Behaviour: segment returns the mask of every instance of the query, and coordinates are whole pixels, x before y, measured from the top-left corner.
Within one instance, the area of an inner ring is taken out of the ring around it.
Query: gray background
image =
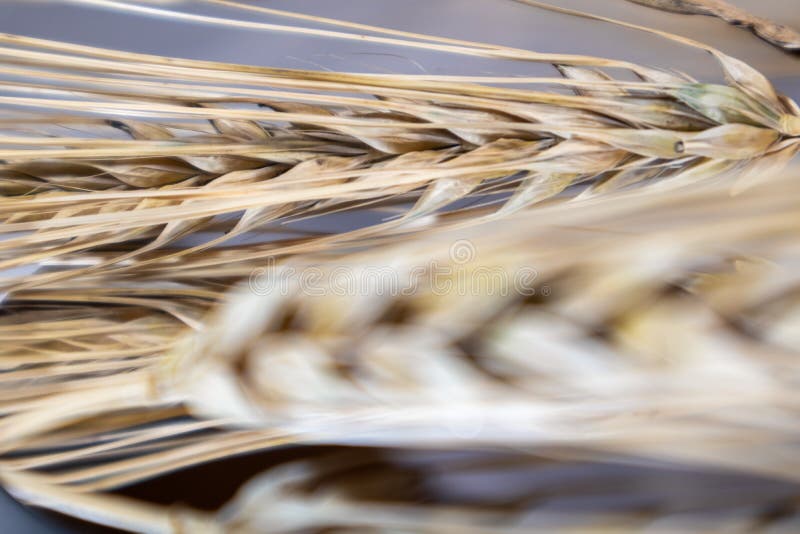
[[[554,74],[550,67],[519,63],[492,61],[387,46],[223,28],[175,22],[58,2],[0,0],[0,31],[155,54],[285,67],[399,73],[523,75]],[[265,0],[251,3],[430,34],[509,45],[544,52],[579,53],[631,60],[639,63],[679,69],[704,80],[719,80],[719,70],[708,55],[640,32],[542,11],[507,0]],[[707,17],[692,17],[662,13],[619,0],[553,0],[557,5],[580,9],[662,29],[704,41],[759,68],[773,80],[780,90],[800,100],[800,57],[785,54],[748,33]],[[5,494],[0,494],[0,533],[57,532],[53,523],[16,506]],[[800,11],[797,0],[733,0],[735,4],[800,29]],[[177,6],[187,11],[271,22],[288,21],[255,14],[209,7],[198,1],[186,1]]]
[[[76,5],[64,1],[0,0],[0,31],[149,53],[276,66],[401,73],[506,74],[553,73],[548,67],[523,63],[499,62],[396,47],[215,27],[170,21]],[[539,10],[510,0],[262,0],[249,3],[451,37],[503,44],[546,52],[581,53],[631,60],[645,64],[678,68],[698,77],[713,78],[718,72],[708,55],[641,32]],[[555,4],[619,18],[692,37],[707,42],[758,67],[787,92],[800,93],[800,59],[777,50],[748,33],[711,18],[668,14],[619,0],[557,0]],[[800,28],[800,11],[797,0],[733,0],[735,4],[788,25]],[[191,0],[169,4],[187,11],[271,22],[288,21],[252,13],[207,6],[203,2]]]

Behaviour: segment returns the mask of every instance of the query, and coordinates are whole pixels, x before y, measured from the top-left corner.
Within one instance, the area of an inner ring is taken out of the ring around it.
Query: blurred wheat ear
[[[392,265],[395,277],[344,295],[329,290],[320,296],[301,284],[260,296],[246,286],[214,315],[205,329],[182,340],[154,365],[24,403],[0,423],[0,445],[6,452],[2,476],[16,494],[32,502],[94,518],[108,500],[106,524],[164,525],[201,523],[211,529],[255,531],[272,520],[280,533],[299,527],[386,528],[397,523],[414,532],[436,531],[443,524],[473,525],[477,533],[505,524],[512,533],[521,517],[568,530],[588,520],[631,531],[679,515],[686,505],[669,492],[644,512],[635,499],[626,506],[565,515],[533,506],[540,499],[569,499],[571,488],[555,486],[514,511],[408,504],[382,506],[330,489],[339,499],[327,500],[307,478],[321,477],[336,488],[369,483],[338,462],[312,462],[269,474],[217,517],[195,512],[122,506],[101,493],[182,468],[243,453],[298,444],[360,446],[374,451],[400,449],[409,456],[401,469],[411,469],[423,449],[474,452],[520,448],[564,463],[591,461],[744,475],[776,485],[757,498],[747,490],[726,499],[692,501],[696,513],[728,518],[745,531],[796,517],[795,507],[773,518],[768,512],[797,491],[796,416],[798,281],[795,272],[798,229],[797,181],[788,176],[732,198],[724,185],[658,195],[649,190],[614,194],[586,201],[578,211],[570,204],[558,204],[465,230],[428,231],[404,242],[331,258],[297,255],[287,267],[323,272],[323,288],[343,287],[341,279],[380,265]],[[603,495],[602,481],[587,475],[586,490]],[[473,253],[463,257],[452,248],[467,236]],[[285,512],[289,501],[305,510],[302,517]],[[698,528],[699,519],[683,518],[687,527]],[[420,277],[419,266],[438,266]],[[341,470],[334,482],[324,473]],[[528,268],[536,275],[517,279]],[[536,465],[533,456],[519,465]]]

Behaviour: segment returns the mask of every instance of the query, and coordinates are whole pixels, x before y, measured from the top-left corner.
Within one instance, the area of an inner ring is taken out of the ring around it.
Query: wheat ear
[[[554,205],[469,231],[476,256],[467,262],[450,255],[452,242],[465,234],[451,231],[334,259],[296,257],[294,267],[312,267],[344,277],[338,269],[348,265],[356,275],[369,266],[391,266],[403,281],[421,265],[451,266],[451,282],[464,275],[478,285],[442,294],[433,283],[403,295],[377,285],[366,293],[343,296],[329,290],[342,280],[330,279],[326,296],[311,296],[299,285],[287,294],[252,295],[255,285],[223,307],[209,328],[184,340],[157,366],[107,379],[103,384],[49,397],[2,420],[2,447],[19,457],[3,466],[11,470],[61,466],[51,480],[87,491],[111,488],[202,461],[289,442],[417,446],[578,445],[583,450],[746,470],[773,477],[794,479],[798,470],[793,459],[793,366],[796,275],[793,270],[798,221],[794,181],[783,180],[732,199],[724,187],[664,195],[626,193],[589,201],[576,212],[571,205]],[[159,442],[164,423],[193,432],[194,427],[167,408],[178,403],[218,432]],[[527,268],[537,273],[514,292],[486,285],[486,271],[512,275]],[[100,434],[109,460],[89,468],[81,466]],[[119,417],[135,409],[137,432],[121,432]],[[87,443],[67,454],[47,449],[46,444]]]
[[[128,270],[177,262],[208,265],[207,251],[256,228],[279,227],[303,218],[370,207],[401,207],[394,219],[346,237],[350,239],[407,232],[427,216],[443,211],[464,197],[485,198],[498,206],[493,216],[502,216],[561,194],[566,197],[577,195],[576,184],[589,184],[589,194],[672,177],[676,184],[715,177],[726,171],[781,166],[797,152],[800,121],[796,104],[776,93],[769,81],[752,68],[718,51],[675,36],[670,38],[708,50],[720,61],[730,85],[701,84],[684,76],[622,62],[587,56],[547,54],[486,45],[378,36],[379,42],[474,56],[556,64],[565,78],[498,78],[374,75],[291,70],[165,58],[8,35],[0,36],[8,47],[0,48],[5,76],[26,79],[4,81],[4,88],[27,95],[0,97],[6,116],[0,141],[3,234],[19,234],[0,243],[0,268],[69,258],[88,250],[114,249],[117,253],[90,267],[36,275],[7,285],[16,290],[91,272]],[[246,252],[233,250],[226,263],[275,257],[337,242],[334,236],[311,235],[287,250],[278,244]],[[353,34],[201,16],[199,22],[345,38],[360,38]],[[182,250],[169,250],[171,244],[232,214],[218,237]],[[105,0],[98,4],[193,20],[195,15]],[[640,81],[614,80],[604,69],[631,70]],[[504,88],[491,85],[501,81],[542,85],[542,89]],[[549,88],[574,89],[573,95]],[[65,136],[63,127],[79,133]]]
[[[472,56],[555,64],[562,78],[370,75],[277,69],[149,56],[1,34],[2,88],[24,96],[1,96],[0,233],[30,232],[0,243],[0,267],[42,262],[46,271],[12,283],[0,322],[0,479],[22,500],[104,524],[147,532],[291,532],[303,529],[433,532],[482,532],[539,529],[582,531],[708,526],[698,515],[712,515],[721,530],[784,527],[796,520],[796,368],[798,191],[795,179],[769,179],[797,153],[800,110],[757,71],[711,47],[662,32],[654,33],[710,52],[724,68],[727,85],[701,84],[685,76],[598,57],[547,54],[297,16],[374,34],[363,40]],[[484,462],[499,472],[542,468],[583,469],[587,461],[742,473],[768,488],[756,499],[743,486],[722,503],[701,492],[690,506],[670,496],[629,487],[625,506],[582,515],[551,513],[541,503],[604,495],[609,480],[589,475],[578,484],[520,491],[505,508],[483,493],[463,500],[457,490],[441,502],[412,490],[398,495],[392,476],[413,477],[421,488],[438,484],[436,466],[460,477]],[[274,451],[287,444],[359,447],[328,458],[308,458],[255,479],[220,514],[157,507],[111,495],[107,492],[191,466],[255,451]],[[81,0],[99,6],[209,24],[360,40],[359,34],[194,15],[111,0]],[[341,210],[396,217],[357,230],[304,232],[291,223]],[[322,272],[322,297],[297,284],[261,296],[265,286],[288,272]],[[377,266],[397,277],[342,296],[336,288]],[[277,243],[235,246],[233,237],[287,230]],[[205,230],[220,236],[183,250],[180,239]],[[618,68],[635,73],[637,82],[611,78]],[[250,283],[233,294],[224,291],[250,273]],[[495,287],[486,273],[504,276],[510,287]],[[439,291],[464,279],[472,282],[460,291]],[[450,273],[420,281],[436,265]],[[394,293],[392,283],[405,281],[414,291]],[[469,458],[443,459],[436,451],[454,451]],[[468,197],[482,205],[453,207]],[[281,260],[260,271],[265,257]],[[260,9],[218,0],[234,9]]]

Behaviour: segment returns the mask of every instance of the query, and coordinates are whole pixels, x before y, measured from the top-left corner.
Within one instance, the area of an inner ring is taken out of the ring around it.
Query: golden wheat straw
[[[608,19],[707,51],[721,63],[727,84],[700,83],[682,74],[591,56],[548,54],[397,31],[215,0],[205,3],[363,31],[370,35],[220,18],[107,0],[80,0],[88,4],[189,22],[386,44],[462,55],[555,64],[562,77],[517,78],[312,72],[162,57],[0,34],[0,234],[0,269],[41,261],[44,272],[11,282],[0,325],[0,477],[19,499],[103,524],[145,532],[249,532],[336,528],[416,532],[526,530],[526,523],[548,530],[644,530],[685,510],[670,497],[650,496],[656,504],[570,517],[537,509],[541,500],[573,497],[570,487],[518,494],[519,507],[500,509],[485,501],[422,504],[412,495],[378,504],[349,489],[365,484],[378,499],[394,485],[352,475],[359,469],[406,474],[434,484],[436,464],[455,474],[470,471],[463,463],[424,459],[423,449],[456,449],[481,461],[486,447],[537,452],[567,469],[585,460],[737,471],[785,485],[756,499],[741,492],[723,505],[699,497],[696,512],[716,511],[722,526],[749,530],[796,517],[794,509],[774,518],[768,512],[796,491],[796,395],[798,220],[796,180],[771,178],[800,150],[800,109],[756,70],[703,43]],[[113,496],[105,492],[199,464],[291,444],[325,444],[365,447],[330,459],[306,459],[259,477],[217,514],[162,508]],[[479,282],[462,295],[417,282],[402,296],[373,285],[365,294],[336,295],[332,278],[317,298],[298,288],[255,296],[264,275],[315,269],[326,275],[387,266],[404,281],[432,261]],[[379,221],[355,230],[299,229],[291,223],[341,212],[368,214]],[[510,275],[534,268],[528,297],[487,287],[486,271]],[[517,468],[538,468],[538,459],[527,453],[511,462]],[[463,262],[451,247],[464,238],[473,255]],[[212,232],[205,242],[185,248],[180,239]],[[258,244],[234,245],[234,237],[263,236]],[[250,275],[252,285],[229,295],[226,290]],[[619,68],[636,74],[636,81],[618,80]],[[703,530],[695,516],[682,524]],[[587,475],[589,488],[607,484]]]
[[[177,261],[205,263],[208,250],[250,230],[338,211],[403,202],[413,207],[396,220],[376,226],[371,234],[408,232],[409,222],[447,208],[459,199],[487,192],[515,192],[495,214],[501,216],[557,195],[578,183],[595,183],[595,193],[703,169],[711,176],[768,159],[777,167],[796,153],[800,119],[796,107],[755,70],[709,47],[674,37],[684,43],[705,48],[718,58],[730,81],[730,86],[703,85],[681,75],[590,56],[543,54],[462,41],[458,45],[414,34],[391,37],[391,43],[445,52],[558,64],[564,79],[528,78],[524,81],[574,89],[575,95],[556,91],[496,87],[497,78],[372,75],[289,70],[157,57],[8,35],[0,39],[15,48],[0,49],[9,91],[26,91],[26,96],[0,96],[8,117],[0,144],[2,190],[9,195],[0,206],[4,232],[35,232],[0,242],[1,268],[60,258],[111,245],[127,249],[95,266],[33,276],[10,287],[18,289],[109,269],[124,271]],[[215,222],[219,216],[244,212],[219,238],[178,252],[164,249],[177,240]],[[240,26],[245,23],[117,2],[94,2],[119,9],[217,25]],[[283,27],[252,22],[245,26],[268,31],[298,31],[312,35],[329,35],[313,28]],[[638,82],[616,81],[599,68],[630,69],[642,79]],[[285,246],[257,252],[260,258],[285,254]],[[61,124],[83,135],[63,135]],[[360,35],[338,32],[340,38],[361,39]],[[306,241],[310,247],[322,236],[311,236]],[[346,238],[367,237],[367,230]],[[356,96],[330,94],[345,91]]]
[[[756,16],[724,0],[628,0],[639,4],[677,13],[707,15],[719,18],[730,24],[749,29],[763,39],[780,48],[793,52],[800,51],[800,33],[791,28],[777,23],[765,18]]]
[[[608,457],[731,469],[796,481],[794,355],[800,346],[792,326],[797,321],[797,181],[787,179],[756,187],[746,195],[729,197],[725,185],[660,195],[648,190],[587,200],[577,212],[571,204],[558,204],[464,231],[439,231],[361,253],[293,259],[292,267],[313,267],[329,273],[387,264],[402,276],[433,261],[453,267],[445,280],[489,270],[511,274],[524,267],[536,267],[530,297],[496,291],[480,276],[467,293],[439,293],[436,285],[418,284],[413,293],[397,295],[375,286],[365,294],[311,296],[296,288],[288,294],[253,295],[254,285],[218,312],[207,329],[184,340],[164,363],[46,398],[2,420],[2,444],[15,458],[2,464],[7,479],[20,495],[59,509],[58,498],[81,503],[80,493],[113,488],[204,461],[291,442],[470,449],[489,445],[547,449],[564,461]],[[202,516],[211,528],[258,531],[257,523],[284,521],[281,510],[293,494],[265,491],[281,478],[272,473],[217,519]],[[343,520],[354,528],[385,527],[403,519],[401,509],[378,509],[371,520],[369,504],[343,502],[331,509],[317,509],[313,498],[301,501],[311,523],[322,528]],[[595,514],[591,519],[628,529],[644,528],[668,509],[645,514],[632,509],[619,516]],[[436,530],[441,509],[433,508],[404,526],[412,531]],[[468,235],[474,256],[453,256],[452,243]],[[199,420],[194,424],[164,409],[179,402]],[[540,519],[570,529],[573,519],[543,513]],[[450,510],[457,525],[475,520],[465,510]],[[19,472],[46,467],[50,473],[31,478]],[[206,426],[221,430],[198,437],[191,432]],[[70,443],[84,443],[67,454],[57,449]],[[263,502],[280,497],[278,508],[263,508]],[[737,518],[752,525],[760,511]],[[499,517],[488,514],[482,520],[497,526]],[[135,409],[136,418],[114,422]],[[173,440],[159,441],[171,428]],[[94,457],[91,468],[81,462]]]

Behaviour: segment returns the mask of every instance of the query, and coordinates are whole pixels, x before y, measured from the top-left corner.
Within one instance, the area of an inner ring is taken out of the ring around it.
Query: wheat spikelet
[[[13,455],[2,464],[6,478],[19,495],[57,507],[71,499],[105,498],[78,495],[117,487],[197,463],[291,443],[481,450],[489,446],[543,450],[567,463],[588,459],[726,469],[796,483],[795,429],[797,240],[797,180],[779,180],[732,198],[724,185],[662,195],[650,191],[615,194],[585,202],[577,212],[570,204],[558,204],[464,231],[438,231],[363,253],[297,257],[287,267],[321,269],[328,291],[319,296],[300,286],[258,297],[252,286],[222,308],[207,329],[184,340],[161,365],[107,379],[104,385],[54,395],[1,421],[0,444]],[[396,524],[421,532],[479,521],[464,510],[419,510],[419,519],[403,522],[404,508],[371,509],[369,503],[345,502],[319,508],[311,496],[302,504],[313,527],[335,526],[348,517],[353,529]],[[281,490],[281,477],[271,474],[217,519],[185,513],[224,530],[258,531],[264,521],[290,521],[280,510],[258,505],[278,495],[294,495],[296,482]],[[437,261],[439,278],[424,278],[405,294],[374,283],[364,293],[336,294],[342,265],[357,276],[368,266],[391,266],[401,281]],[[644,514],[634,506],[618,516],[600,512],[591,519],[628,529],[643,527],[674,512],[668,504]],[[479,273],[512,273],[535,267],[537,277],[524,279],[531,294],[500,290]],[[542,513],[541,520],[568,529],[588,519]],[[753,511],[733,518],[739,525],[761,522],[768,503],[755,505]],[[467,234],[475,257],[462,258],[451,247]],[[440,291],[443,282],[463,279],[474,282],[463,291]],[[520,517],[505,515],[511,531]],[[498,518],[487,511],[485,528]],[[45,468],[48,474],[24,474]]]
[[[684,75],[602,58],[549,54],[383,29],[214,0],[207,3],[298,18],[378,34],[370,36],[197,15],[107,0],[80,2],[208,24],[360,40],[472,56],[556,64],[563,78],[375,75],[288,70],[150,56],[0,34],[2,90],[24,96],[0,96],[0,234],[0,268],[43,262],[42,273],[12,282],[0,321],[0,479],[22,500],[112,526],[146,532],[293,532],[304,530],[455,532],[684,528],[755,529],[797,523],[796,387],[797,180],[769,178],[800,149],[800,110],[756,70],[714,49],[676,36],[661,35],[710,52],[724,68],[728,85],[702,84]],[[477,463],[499,473],[554,467],[560,473],[607,461],[656,469],[667,466],[746,478],[741,488],[719,499],[700,491],[690,502],[635,486],[642,475],[632,475],[623,492],[627,504],[575,515],[541,508],[542,502],[603,497],[609,479],[588,474],[578,483],[524,489],[504,499],[447,491],[439,501],[420,489],[438,485],[440,470],[467,477]],[[327,458],[310,457],[264,474],[217,514],[149,505],[107,493],[172,471],[251,452],[320,444],[347,448]],[[290,223],[343,210],[395,217],[353,230],[300,230]],[[321,274],[321,296],[296,283],[279,292],[271,284],[289,272]],[[367,279],[375,266],[395,277],[340,294],[350,281]],[[219,235],[187,249],[180,240],[204,231]],[[417,480],[416,489],[400,492],[394,478]],[[236,237],[262,235],[264,243],[236,245]],[[513,280],[523,286],[495,287],[491,275]],[[232,294],[226,290],[250,274],[250,285]],[[749,489],[765,484],[759,499]],[[482,204],[457,206],[466,197]]]
[[[437,213],[465,197],[505,193],[493,215],[499,217],[560,194],[575,195],[574,184],[590,184],[590,194],[671,177],[676,184],[717,176],[726,171],[782,165],[797,152],[800,121],[796,104],[776,93],[767,79],[743,63],[705,46],[721,63],[730,85],[699,84],[685,76],[603,58],[540,53],[429,37],[372,37],[380,42],[475,56],[556,64],[565,78],[502,78],[375,75],[302,71],[174,59],[5,35],[1,51],[4,88],[27,96],[0,96],[5,109],[0,144],[3,234],[22,233],[0,243],[0,268],[65,259],[85,251],[113,248],[116,253],[89,267],[31,276],[8,287],[18,289],[103,270],[124,271],[174,263],[208,265],[207,251],[249,231],[337,211],[396,206],[394,219],[343,237],[342,241],[406,232],[424,216]],[[278,244],[226,255],[225,263],[289,254],[307,247],[332,246],[338,239],[317,234],[283,248]],[[356,39],[353,34],[199,16],[201,22]],[[170,250],[170,244],[227,216],[219,237],[193,247]],[[116,2],[93,3],[193,20],[198,16]],[[635,82],[612,79],[606,70],[624,69],[640,77]],[[495,87],[496,82],[544,84],[543,90]],[[491,215],[474,211],[477,222]]]

